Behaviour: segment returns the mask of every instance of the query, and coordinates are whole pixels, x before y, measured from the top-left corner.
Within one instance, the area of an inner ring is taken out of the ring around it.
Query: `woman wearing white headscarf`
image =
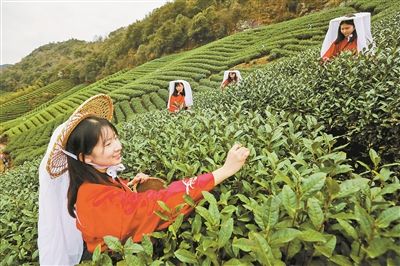
[[[239,70],[227,70],[229,71],[225,71],[224,74],[223,80],[221,84],[221,88],[223,89],[229,85],[229,84],[233,83],[237,83],[241,81],[242,79],[241,75]]]
[[[190,84],[186,81],[182,80],[174,80],[176,81],[171,81],[169,84],[169,98],[167,107],[170,112],[177,112],[183,109],[187,110],[188,109],[193,105],[193,101],[192,92]]]
[[[52,136],[45,155],[41,162],[39,169],[39,209],[38,232],[38,239],[39,259],[40,265],[75,265],[79,263],[83,252],[83,241],[81,232],[76,228],[76,219],[71,217],[67,209],[67,192],[69,185],[69,171],[63,173],[56,179],[52,178],[46,167],[51,152],[58,138],[66,123],[57,127]]]
[[[333,19],[330,21],[329,28],[324,40],[321,51],[321,56],[323,60],[327,60],[336,56],[345,51],[351,51],[355,54],[367,50],[369,45],[373,42],[371,31],[371,14],[366,12],[362,13],[357,13],[353,15],[345,16]]]
[[[158,202],[163,201],[171,210],[184,203],[184,194],[189,195],[196,203],[202,199],[202,191],[209,191],[241,169],[250,153],[249,149],[236,144],[229,150],[224,165],[215,171],[176,181],[158,190],[151,188],[147,190],[131,189],[129,185],[137,185],[151,179],[141,172],[131,181],[119,178],[117,172],[125,169],[122,163],[122,147],[117,130],[111,123],[113,108],[112,100],[108,95],[100,94],[92,97],[79,106],[66,122],[57,128],[53,135],[47,152],[40,167],[39,212],[39,235],[38,240],[40,265],[74,265],[79,263],[82,256],[83,239],[86,245],[86,253],[90,256],[99,245],[102,251],[108,249],[103,238],[110,235],[124,241],[130,238],[135,242],[142,241],[143,236],[168,227],[179,214],[189,214],[193,209],[188,205],[169,215],[168,221],[163,220],[155,213],[160,210]]]

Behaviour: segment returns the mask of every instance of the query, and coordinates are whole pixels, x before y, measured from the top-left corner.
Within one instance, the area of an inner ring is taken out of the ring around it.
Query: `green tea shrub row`
[[[164,89],[159,89],[161,90],[157,90],[159,91],[157,92],[160,97],[166,102],[168,101],[169,95],[168,90]]]
[[[116,104],[114,107],[114,114],[113,119],[114,123],[118,123],[122,121],[125,121],[125,116],[122,110],[121,111],[121,106],[120,104]]]
[[[133,110],[134,110],[135,113],[145,113],[147,111],[143,106],[140,98],[132,98],[131,103],[130,101]]]
[[[146,239],[142,244],[121,243],[111,238],[106,239],[110,249],[122,254],[126,263],[144,264],[159,263],[174,265],[183,262],[193,264],[260,264],[264,265],[323,264],[333,263],[341,265],[385,263],[394,264],[399,262],[396,244],[398,232],[400,213],[393,196],[400,189],[399,176],[390,170],[390,166],[381,166],[379,157],[372,149],[369,154],[374,167],[365,166],[366,170],[362,175],[356,174],[341,148],[335,148],[335,138],[323,132],[323,128],[313,117],[291,115],[285,112],[274,113],[269,110],[264,112],[248,111],[239,105],[230,105],[211,109],[195,110],[195,113],[182,113],[178,116],[165,116],[164,112],[149,114],[135,118],[129,123],[122,125],[121,129],[128,171],[143,171],[170,181],[204,172],[211,171],[223,163],[229,146],[238,141],[251,148],[251,156],[246,167],[233,178],[222,185],[211,193],[204,193],[205,198],[196,208],[195,212],[186,221],[180,217],[165,231],[153,233],[152,237],[160,243],[150,250]],[[159,123],[160,127],[150,127],[149,123]],[[134,252],[129,252],[132,245],[136,247]],[[203,132],[210,132],[206,137]],[[183,137],[172,137],[176,134]]]
[[[133,118],[135,114],[132,109],[130,105],[129,101],[122,101],[120,104],[121,109],[123,112],[125,116],[125,120],[129,120]]]
[[[158,93],[154,92],[149,94],[150,100],[157,109],[161,109],[166,108],[167,102],[160,97]]]
[[[144,94],[141,98],[143,105],[148,111],[157,110],[157,107],[151,102],[150,97],[147,93],[145,96]]]
[[[262,72],[257,72],[251,77],[245,79],[237,90],[230,90],[226,99],[235,99],[246,100],[245,106],[250,109],[262,110],[268,106],[272,106],[278,110],[287,110],[294,113],[313,114],[326,125],[328,131],[338,135],[342,135],[349,140],[354,152],[365,152],[371,147],[383,152],[387,153],[388,159],[399,158],[400,150],[399,142],[400,92],[398,80],[400,72],[400,44],[398,39],[400,14],[390,17],[386,17],[384,22],[376,25],[374,32],[376,43],[375,55],[360,55],[356,58],[345,53],[331,62],[321,65],[318,60],[318,55],[316,50],[304,53],[295,58],[274,64]]]

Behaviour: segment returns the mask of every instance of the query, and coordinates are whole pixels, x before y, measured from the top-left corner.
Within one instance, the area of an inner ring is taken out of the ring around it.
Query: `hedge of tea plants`
[[[154,245],[147,240],[140,244],[118,242],[114,239],[107,238],[108,247],[121,254],[127,265],[176,265],[180,263],[214,265],[237,265],[334,264],[342,265],[387,263],[392,266],[399,262],[399,227],[400,213],[396,196],[400,188],[399,173],[392,172],[392,165],[381,165],[379,156],[373,149],[369,152],[372,163],[361,173],[356,173],[345,152],[335,145],[336,138],[324,132],[324,127],[313,116],[295,115],[283,111],[277,112],[270,109],[251,111],[237,103],[170,116],[163,112],[152,112],[133,118],[132,122],[121,124],[119,128],[124,147],[124,162],[127,168],[124,175],[129,178],[139,171],[171,181],[198,174],[212,171],[223,164],[227,151],[237,141],[250,148],[251,154],[244,169],[209,193],[204,193],[205,199],[195,207],[195,212],[187,218],[179,217],[167,230],[152,234]],[[36,239],[37,199],[37,173],[38,161],[26,163],[17,170],[8,172],[1,176],[1,226],[2,230],[1,255],[5,264],[17,264],[37,261]],[[104,265],[111,260],[109,255],[96,253],[93,259],[98,265]],[[218,97],[217,93],[204,92],[205,96]],[[194,204],[188,198],[186,204]]]
[[[3,122],[14,119],[30,111],[35,107],[40,105],[67,91],[73,87],[72,81],[68,80],[60,80],[38,89],[2,104],[0,116],[0,122]]]
[[[238,89],[228,91],[228,99],[248,100],[243,105],[250,109],[263,109],[270,106],[278,110],[286,110],[292,113],[308,114],[316,116],[325,125],[328,132],[341,136],[350,143],[348,151],[360,156],[368,152],[371,147],[385,153],[388,160],[400,159],[400,87],[399,83],[400,69],[400,12],[392,16],[388,16],[379,23],[374,24],[373,35],[377,45],[374,54],[362,55],[355,57],[347,53],[327,63],[322,64],[317,59],[319,50],[311,50],[289,60],[285,60],[270,66],[263,71],[257,71],[250,77],[245,80]]]
[[[375,54],[355,58],[345,54],[327,64],[319,64],[317,50],[309,50],[287,60],[280,60],[246,78],[240,85],[231,87],[223,93],[205,86],[195,94],[197,106],[191,111],[170,115],[165,111],[152,111],[162,99],[166,100],[167,92],[162,89],[118,102],[117,113],[121,120],[129,118],[129,122],[118,125],[125,149],[124,164],[128,167],[123,176],[130,178],[140,171],[171,181],[211,171],[222,165],[229,149],[237,141],[250,148],[251,154],[245,167],[237,174],[209,193],[204,193],[204,199],[196,207],[188,197],[185,204],[192,205],[196,210],[186,218],[179,216],[167,230],[154,233],[141,243],[122,243],[109,236],[106,241],[113,254],[101,254],[96,250],[92,261],[84,264],[107,265],[118,260],[119,265],[375,265],[400,265],[400,251],[399,162],[398,158],[399,100],[399,54],[398,29],[399,13],[390,11],[380,23],[374,22],[373,34],[377,43]],[[20,166],[0,176],[0,187],[2,194],[0,201],[0,256],[2,265],[38,264],[37,237],[38,160],[31,159],[43,152],[54,126],[62,122],[68,114],[63,109],[77,105],[91,94],[83,89],[79,97],[62,99],[57,107],[57,116],[37,127],[23,128],[25,134],[17,134],[9,146],[20,151]],[[107,84],[118,86],[129,83],[117,79],[119,75],[110,79]],[[355,144],[362,146],[363,156],[354,155]],[[129,105],[136,111],[134,115],[126,110]],[[27,145],[34,138],[38,146]],[[208,70],[215,75],[221,70]],[[215,76],[210,82],[219,83]],[[223,51],[234,47],[228,45]]]

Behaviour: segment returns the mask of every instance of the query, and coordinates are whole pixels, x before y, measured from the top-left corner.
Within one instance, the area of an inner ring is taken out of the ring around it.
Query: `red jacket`
[[[186,107],[185,102],[185,96],[181,95],[176,96],[172,95],[171,94],[168,110],[171,112],[179,111],[180,109],[180,107]]]
[[[353,41],[349,43],[347,39],[347,37],[337,44],[333,43],[332,43],[330,47],[324,55],[323,58],[323,60],[325,60],[329,59],[338,55],[343,51],[352,51],[355,53],[357,53],[357,41],[356,39]]]
[[[195,201],[199,201],[202,197],[201,191],[210,191],[214,186],[214,178],[212,172],[188,179],[173,182],[165,189],[159,191],[151,190],[140,193],[132,192],[124,183],[122,188],[105,185],[89,183],[85,183],[79,188],[76,203],[77,227],[82,233],[84,242],[86,242],[88,251],[92,253],[98,244],[102,244],[102,251],[106,248],[104,244],[103,237],[107,235],[115,236],[124,242],[130,236],[134,242],[140,242],[144,234],[149,234],[155,231],[168,227],[179,213],[175,215],[167,222],[162,220],[154,212],[161,209],[156,201],[163,200],[172,211],[177,205],[184,203],[183,194],[188,193]],[[179,212],[186,214],[192,210],[192,209],[187,206]]]

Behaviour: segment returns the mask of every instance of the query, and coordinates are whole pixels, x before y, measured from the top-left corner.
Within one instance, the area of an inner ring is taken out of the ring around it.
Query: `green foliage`
[[[307,25],[317,28],[331,18],[349,9],[345,8],[326,12],[323,22],[320,14],[232,36],[194,51],[156,60],[129,71],[122,72],[77,91],[34,114],[27,116],[27,120],[10,128],[9,133],[14,136],[7,149],[19,151],[17,159],[23,165],[0,175],[0,187],[2,194],[0,201],[1,246],[0,255],[2,265],[37,264],[37,221],[38,161],[26,162],[43,150],[51,133],[80,102],[100,91],[123,95],[124,99],[116,102],[117,122],[130,120],[118,125],[124,148],[124,162],[128,172],[144,172],[164,179],[169,182],[211,171],[223,164],[228,150],[234,143],[239,142],[248,147],[251,153],[245,166],[241,171],[210,192],[203,192],[204,199],[196,205],[186,196],[185,203],[194,207],[194,212],[186,219],[181,215],[164,231],[154,233],[138,244],[129,240],[124,243],[109,235],[104,239],[110,250],[102,254],[98,248],[88,264],[109,265],[119,260],[118,265],[177,265],[181,264],[208,265],[396,265],[400,264],[400,222],[398,202],[400,188],[398,150],[398,104],[399,44],[397,39],[399,15],[386,16],[384,22],[374,23],[374,35],[377,45],[375,54],[354,58],[345,54],[325,65],[319,64],[316,50],[304,52],[297,57],[276,61],[224,92],[218,91],[222,71],[236,62],[288,46],[297,49],[303,41],[291,38],[272,47],[279,39],[269,41],[268,48],[260,46],[281,31],[283,37],[291,31],[301,35],[301,29]],[[169,80],[175,74],[186,73],[196,87],[196,103],[193,110],[172,116],[165,111],[146,111],[154,108],[168,97],[167,86]],[[361,158],[351,151],[355,144],[365,145]],[[232,59],[217,54],[232,51]],[[137,96],[134,91],[147,91]]]
[[[318,55],[316,50],[307,51],[289,60],[284,60],[268,67],[263,71],[257,71],[250,77],[243,81],[237,90],[228,90],[227,99],[246,99],[244,106],[250,109],[263,109],[269,106],[273,107],[277,110],[286,110],[294,113],[315,115],[324,124],[328,132],[338,136],[342,135],[342,142],[350,142],[347,148],[354,158],[367,157],[368,150],[372,147],[385,155],[384,160],[392,160],[399,157],[400,151],[399,143],[400,93],[398,82],[400,71],[400,56],[399,41],[397,37],[400,33],[399,28],[399,12],[396,16],[387,17],[380,23],[374,25],[374,39],[376,43],[375,54],[360,55],[355,58],[351,55],[345,53],[332,61],[324,64],[319,63],[316,59]]]
[[[73,83],[69,80],[60,80],[43,87],[35,90],[31,92],[18,97],[8,102],[2,103],[0,118],[0,122],[3,122],[17,118],[30,111],[36,107],[50,101],[58,95],[67,91],[73,87]]]

